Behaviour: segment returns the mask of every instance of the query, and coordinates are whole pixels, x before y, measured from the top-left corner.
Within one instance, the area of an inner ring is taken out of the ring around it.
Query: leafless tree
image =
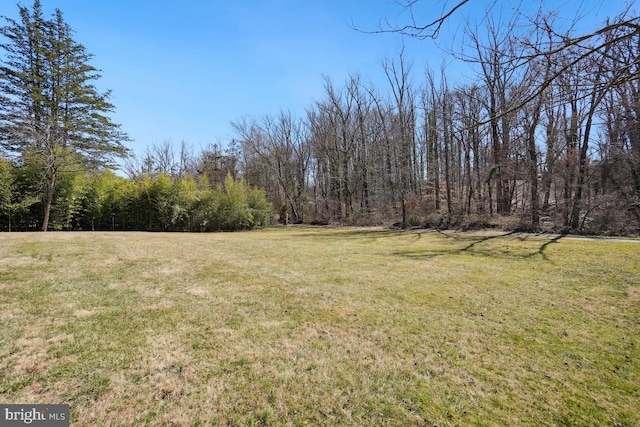
[[[261,121],[247,119],[231,123],[238,137],[240,156],[243,160],[243,172],[250,184],[257,184],[267,190],[273,203],[281,208],[283,219],[290,210],[292,221],[303,221],[308,181],[308,172],[310,156],[306,123],[294,118],[289,112],[282,112],[277,116],[264,116]]]

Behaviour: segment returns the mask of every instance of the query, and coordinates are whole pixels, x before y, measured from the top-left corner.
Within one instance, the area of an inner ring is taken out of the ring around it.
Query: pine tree
[[[100,77],[98,70],[89,64],[93,56],[87,52],[84,46],[74,40],[72,28],[64,21],[61,10],[57,10],[51,19],[44,19],[40,0],[35,0],[32,9],[19,5],[20,21],[5,17],[6,24],[0,31],[5,40],[0,46],[5,53],[0,66],[0,145],[8,152],[39,165],[43,208],[42,231],[47,230],[59,172],[65,166],[75,162],[81,162],[92,168],[109,166],[115,157],[125,155],[127,151],[122,142],[128,140],[118,125],[112,122],[108,116],[115,108],[108,100],[110,92],[100,93],[92,83]]]

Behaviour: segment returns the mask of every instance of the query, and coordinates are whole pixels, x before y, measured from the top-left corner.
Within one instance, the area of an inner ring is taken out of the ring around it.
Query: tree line
[[[387,87],[375,87],[354,74],[338,87],[326,78],[323,98],[308,107],[306,117],[293,117],[288,112],[234,122],[236,137],[234,151],[247,182],[265,188],[271,201],[298,221],[335,221],[343,223],[378,224],[394,221],[403,226],[491,226],[499,222],[518,229],[539,230],[546,227],[564,231],[604,233],[640,232],[640,19],[628,10],[590,35],[576,38],[569,30],[562,32],[551,13],[527,18],[526,32],[514,32],[518,24],[487,19],[484,28],[467,28],[465,59],[477,76],[459,84],[449,84],[446,68],[416,70],[402,48],[398,55],[381,63]]]
[[[308,107],[305,115],[298,118],[287,112],[233,121],[234,139],[226,147],[210,146],[196,155],[188,145],[156,144],[137,156],[126,152],[126,135],[107,118],[113,106],[90,82],[100,77],[88,63],[90,56],[72,38],[59,10],[51,20],[43,18],[38,0],[31,9],[20,7],[21,21],[9,20],[3,29],[5,57],[0,72],[0,124],[4,159],[0,163],[0,226],[4,229],[55,229],[194,230],[242,229],[267,224],[274,210],[283,222],[374,224],[438,227],[483,227],[499,225],[534,231],[545,228],[596,233],[636,233],[640,231],[640,19],[628,9],[585,37],[559,26],[553,13],[525,17],[526,22],[485,20],[482,28],[467,26],[465,53],[457,52],[476,74],[463,83],[450,83],[446,68],[417,70],[403,50],[381,63],[386,83],[378,88],[355,73],[339,86],[326,77],[323,97]],[[435,20],[430,27],[409,26],[394,30],[419,38],[422,30],[439,30],[443,21]],[[123,178],[109,171],[117,156],[128,156]]]
[[[242,179],[234,179],[229,173],[219,182],[210,182],[206,175],[177,177],[164,173],[145,174],[133,179],[122,177],[107,169],[101,171],[79,170],[75,164],[73,169],[58,170],[59,179],[48,219],[48,230],[74,230],[175,231],[234,231],[266,226],[271,222],[272,207],[266,198],[264,191],[248,187]],[[24,167],[17,167],[7,160],[0,159],[0,181],[2,185],[0,193],[0,231],[33,231],[42,229],[43,213],[42,193],[32,185],[35,181],[32,171]]]
[[[115,107],[109,102],[109,93],[100,93],[92,83],[100,78],[99,71],[90,65],[92,57],[73,37],[73,32],[58,9],[51,18],[44,15],[40,1],[35,0],[32,7],[18,6],[19,20],[4,17],[5,25],[0,28],[0,34],[3,38],[0,48],[4,53],[0,67],[0,230],[138,230],[161,231],[202,231],[247,229],[268,224],[272,210],[263,191],[247,186],[241,178],[227,174],[209,177],[206,173],[176,174],[157,165],[127,179],[113,173],[117,160],[130,155],[124,144],[129,137],[108,117]]]

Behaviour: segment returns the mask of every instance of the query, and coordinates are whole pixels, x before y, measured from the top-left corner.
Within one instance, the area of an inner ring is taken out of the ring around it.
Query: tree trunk
[[[589,109],[579,154],[577,175],[575,193],[572,202],[572,206],[570,220],[571,229],[577,230],[580,226],[580,217],[582,198],[588,170],[588,158],[587,160],[589,138],[594,114],[597,106],[600,102],[604,94],[598,94],[594,92],[591,98],[591,104]]]
[[[529,163],[530,161],[529,169],[531,189],[530,188],[531,195],[530,206],[531,212],[531,220],[533,228],[538,228],[540,224],[540,211],[539,200],[538,179],[537,162],[538,162],[536,149],[535,148],[535,139],[532,137],[533,141],[530,140],[529,155]]]
[[[586,121],[579,154],[578,163],[575,192],[571,208],[570,224],[572,229],[577,230],[580,226],[580,216],[583,193],[588,171],[588,160],[587,158],[590,134],[593,122],[593,116],[595,115],[597,107],[605,96],[606,92],[594,90],[591,94],[589,109],[587,113]],[[600,74],[600,70],[598,70],[596,80],[599,80]]]
[[[48,226],[50,215],[51,208],[53,200],[56,182],[56,176],[57,174],[55,170],[52,170],[50,175],[46,184],[46,189],[44,210],[44,214],[42,226],[41,230],[44,232],[48,231]]]
[[[550,205],[550,201],[552,178],[555,166],[555,164],[557,133],[554,110],[548,106],[546,110],[548,122],[546,132],[546,150],[545,165],[542,180],[542,184],[544,192],[542,210],[545,214],[549,215]]]
[[[450,160],[451,132],[448,111],[448,105],[444,104],[443,107],[443,125],[444,133],[443,137],[444,151],[443,155],[444,157],[444,164],[445,186],[447,206],[447,211],[449,215],[453,214],[451,185]]]
[[[540,209],[538,183],[538,158],[536,146],[536,139],[535,137],[540,115],[541,105],[541,101],[539,101],[534,108],[535,108],[531,122],[529,126],[527,138],[529,163],[530,191],[530,201],[531,223],[534,228],[538,228],[540,224]]]

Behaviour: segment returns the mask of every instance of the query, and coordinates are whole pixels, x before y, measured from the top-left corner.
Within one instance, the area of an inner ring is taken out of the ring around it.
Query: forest
[[[501,227],[514,230],[614,234],[640,234],[640,20],[630,7],[586,35],[556,24],[553,13],[527,17],[527,27],[487,19],[484,29],[466,28],[467,49],[459,57],[475,71],[475,78],[453,84],[448,81],[446,68],[418,70],[403,49],[380,64],[387,83],[383,88],[364,81],[356,71],[344,82],[336,83],[325,77],[323,98],[308,106],[303,118],[286,111],[233,121],[234,137],[228,144],[207,146],[197,152],[188,144],[154,143],[143,153],[132,154],[125,147],[127,136],[107,118],[114,106],[90,84],[98,73],[88,65],[91,57],[74,39],[60,12],[50,20],[43,17],[37,0],[32,9],[21,7],[21,21],[11,21],[1,30],[5,39],[1,73],[0,230],[108,230],[201,231],[246,229],[274,222],[359,225],[395,225],[399,227],[470,228]],[[384,29],[419,38],[431,37],[441,21],[427,25]]]

